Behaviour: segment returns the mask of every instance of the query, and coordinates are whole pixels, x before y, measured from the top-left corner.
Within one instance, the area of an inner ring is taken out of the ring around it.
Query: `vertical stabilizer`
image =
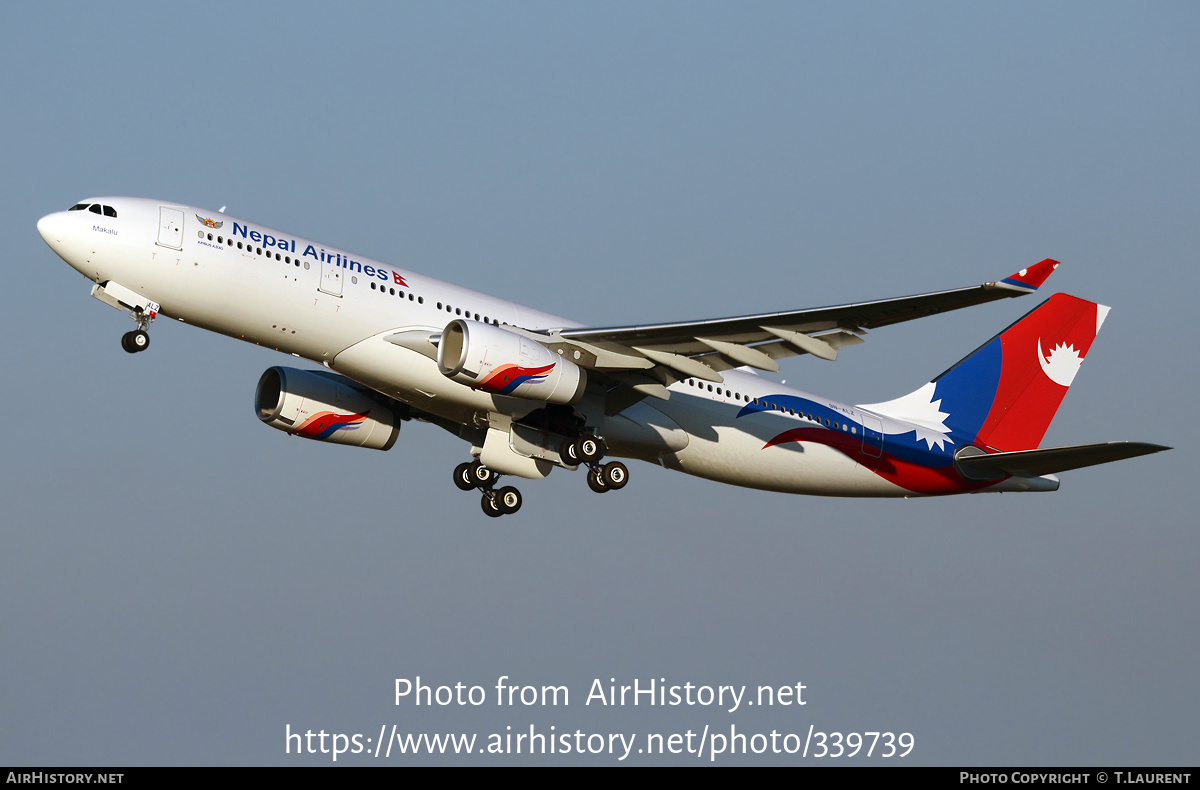
[[[899,419],[923,425],[936,415],[941,429],[948,429],[956,445],[972,443],[1005,451],[1037,448],[1094,340],[1110,308],[1064,294],[1056,294],[918,391],[899,399],[864,407]]]

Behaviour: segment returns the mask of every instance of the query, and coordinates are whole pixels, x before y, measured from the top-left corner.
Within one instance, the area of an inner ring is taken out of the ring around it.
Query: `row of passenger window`
[[[451,305],[438,302],[437,306],[439,310],[444,309],[446,312],[472,319],[472,313],[468,310],[464,312],[461,308],[452,308]],[[485,315],[482,318],[478,312],[473,315],[473,320],[478,321],[482,320],[485,323],[490,323],[498,326],[500,323],[498,319],[492,319]]]
[[[290,255],[285,255],[267,250],[265,254],[266,258],[284,262],[290,265],[301,266],[301,258],[292,259]],[[262,256],[264,253],[262,248],[253,246],[237,240],[235,248]],[[235,247],[235,241],[232,237],[226,238],[217,234],[215,241],[231,248]],[[214,234],[203,231],[198,231],[198,238],[214,242]],[[305,268],[309,266],[306,261]]]
[[[740,401],[744,401],[748,403],[752,400],[749,395],[744,396],[740,393],[736,393],[719,387],[715,389],[712,384],[705,384],[694,379],[688,379],[686,383],[690,386],[696,387],[703,391],[707,387],[707,392],[715,392],[716,395],[734,399]]]
[[[406,298],[410,301],[415,301],[420,304],[424,303],[423,297],[415,297],[411,291],[406,293],[403,289],[397,289],[393,287],[389,287],[375,283],[373,280],[370,285],[372,290],[377,290],[381,293],[396,296],[402,299]]]
[[[815,417],[810,413],[799,412],[792,408],[778,405],[777,403],[735,392],[708,384],[703,383],[694,379],[688,379],[686,383],[703,391],[706,390],[717,395],[748,403],[753,403],[767,409],[784,413],[799,417],[835,430],[847,431],[852,434],[857,434],[856,426],[841,423],[837,420]]]
[[[382,294],[397,296],[402,299],[406,298],[410,301],[416,301],[419,305],[424,303],[423,297],[414,295],[411,291],[407,292],[371,281],[370,288],[377,290]],[[236,249],[263,255],[262,247],[253,247],[247,243],[236,241]],[[265,254],[268,259],[274,255],[275,260],[280,260],[288,264],[294,263],[290,255],[282,255],[278,252],[272,253],[269,249]],[[437,308],[461,316],[465,315],[461,308],[454,308],[450,305],[437,302]],[[232,248],[235,244],[235,239],[216,235],[215,240],[218,244],[224,244]],[[475,313],[473,316],[474,320],[499,325],[499,320]],[[214,234],[199,231],[200,238],[206,238],[210,241],[214,240]],[[297,257],[294,262],[295,266],[299,267],[302,262]],[[471,311],[466,311],[465,317],[472,318]],[[309,268],[306,261],[305,268]]]
[[[464,312],[462,308],[454,308],[450,305],[437,302],[437,309],[478,321],[499,325],[499,319],[493,319],[486,315],[482,316],[478,313],[472,314],[469,310]],[[403,299],[406,295],[404,291],[390,286],[386,286],[372,282],[371,288],[385,294],[397,296]],[[413,295],[410,291],[407,295],[408,301],[413,301]],[[417,297],[416,302],[423,304],[423,297]]]

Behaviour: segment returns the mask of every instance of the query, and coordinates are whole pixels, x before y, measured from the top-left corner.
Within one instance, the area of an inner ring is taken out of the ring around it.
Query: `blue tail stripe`
[[[998,390],[1002,369],[1002,345],[1000,337],[997,337],[939,378],[936,383],[934,397],[941,400],[940,410],[950,415],[945,421],[957,441],[974,441],[990,412]]]

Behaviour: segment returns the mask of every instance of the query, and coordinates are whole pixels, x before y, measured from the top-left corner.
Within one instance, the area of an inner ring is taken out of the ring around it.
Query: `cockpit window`
[[[88,210],[92,213],[101,214],[106,217],[115,218],[118,216],[115,208],[106,205],[96,204],[80,203],[71,207],[68,211],[77,211]]]

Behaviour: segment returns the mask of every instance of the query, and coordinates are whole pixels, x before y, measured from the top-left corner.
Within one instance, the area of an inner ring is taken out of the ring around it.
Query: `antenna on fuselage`
[[[222,206],[219,210],[218,213],[224,214],[226,209],[226,206]]]

